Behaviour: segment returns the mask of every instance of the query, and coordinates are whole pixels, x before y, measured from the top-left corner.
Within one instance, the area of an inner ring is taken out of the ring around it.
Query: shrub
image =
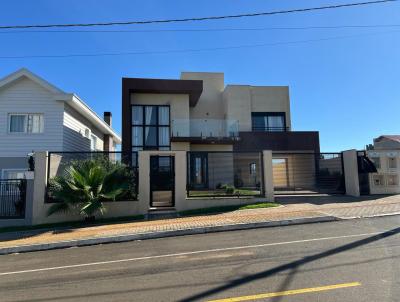
[[[114,163],[104,158],[102,159],[74,161],[68,166],[64,175],[55,177],[49,181],[49,192],[51,197],[58,201],[49,208],[48,212],[48,216],[59,212],[67,212],[76,211],[86,219],[90,217],[94,217],[97,213],[104,214],[105,210],[103,202],[110,200],[114,201],[118,198],[129,196],[135,192],[135,174],[123,164],[119,163]]]

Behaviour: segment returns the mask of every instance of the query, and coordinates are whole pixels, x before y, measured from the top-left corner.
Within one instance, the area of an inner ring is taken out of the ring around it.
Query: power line
[[[74,23],[68,24],[22,25],[14,25],[0,26],[0,29],[16,29],[39,28],[50,28],[73,27],[83,27],[104,26],[144,24],[167,23],[185,22],[194,21],[216,20],[238,18],[249,17],[266,16],[282,14],[305,12],[321,10],[335,9],[340,8],[360,6],[370,5],[375,4],[381,4],[389,2],[395,2],[399,0],[376,0],[378,1],[356,2],[354,3],[338,4],[316,7],[302,8],[287,10],[274,11],[254,13],[250,13],[234,15],[214,16],[174,19],[153,20],[133,21],[110,22],[92,23]]]
[[[400,24],[373,24],[371,25],[345,25],[323,26],[290,27],[272,27],[250,28],[214,28],[192,29],[160,29],[138,30],[28,30],[6,31],[0,31],[0,34],[8,34],[31,33],[147,33],[170,32],[215,32],[238,31],[257,31],[280,30],[304,30],[327,29],[358,29],[363,28],[367,29],[376,28],[381,28],[400,27]]]
[[[169,50],[161,51],[148,51],[126,52],[102,53],[75,54],[55,55],[36,55],[14,56],[0,56],[0,59],[7,59],[48,58],[62,58],[85,57],[97,57],[116,56],[139,55],[166,54],[178,53],[201,52],[210,51],[227,50],[234,49],[251,48],[272,46],[287,45],[302,44],[307,43],[351,38],[383,34],[394,33],[399,33],[400,31],[391,31],[375,33],[370,33],[353,35],[339,36],[325,38],[302,40],[281,42],[258,44],[252,44],[232,46],[220,47],[209,48],[193,49]]]

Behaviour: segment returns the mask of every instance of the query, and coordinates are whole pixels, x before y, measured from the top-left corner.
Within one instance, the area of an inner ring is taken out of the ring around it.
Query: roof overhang
[[[85,103],[76,95],[74,94],[62,93],[64,94],[55,95],[55,99],[59,101],[64,101],[74,109],[76,110],[82,115],[90,121],[93,125],[104,133],[112,136],[114,140],[117,144],[121,144],[122,141],[120,136],[100,117]]]
[[[128,96],[132,93],[144,93],[167,94],[189,94],[189,106],[194,107],[197,103],[203,90],[203,81],[199,80],[182,80],[160,79],[132,78],[122,78],[122,87],[123,91],[128,91]]]

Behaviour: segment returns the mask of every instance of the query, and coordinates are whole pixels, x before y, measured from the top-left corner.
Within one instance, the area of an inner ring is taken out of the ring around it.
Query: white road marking
[[[384,231],[382,232],[378,232],[348,235],[308,239],[291,241],[251,245],[221,248],[194,251],[150,256],[122,259],[113,260],[96,262],[85,263],[70,265],[51,267],[46,267],[42,268],[25,270],[15,271],[6,272],[0,273],[0,276],[14,275],[19,274],[49,271],[66,269],[84,267],[119,263],[130,262],[155,259],[175,257],[208,253],[228,251],[265,247],[283,245],[302,243],[329,240],[349,238],[371,236],[382,234],[388,231]]]

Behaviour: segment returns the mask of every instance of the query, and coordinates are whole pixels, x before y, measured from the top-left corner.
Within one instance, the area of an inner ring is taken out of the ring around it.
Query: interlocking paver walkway
[[[277,201],[283,206],[273,208],[241,210],[219,214],[148,221],[140,221],[78,228],[14,232],[0,234],[0,248],[24,245],[41,244],[64,241],[113,236],[153,232],[183,230],[206,227],[274,221],[311,217],[333,216],[344,219],[358,217],[366,217],[400,213],[400,194],[391,196],[371,196],[359,198],[344,196],[300,196],[278,197]]]

